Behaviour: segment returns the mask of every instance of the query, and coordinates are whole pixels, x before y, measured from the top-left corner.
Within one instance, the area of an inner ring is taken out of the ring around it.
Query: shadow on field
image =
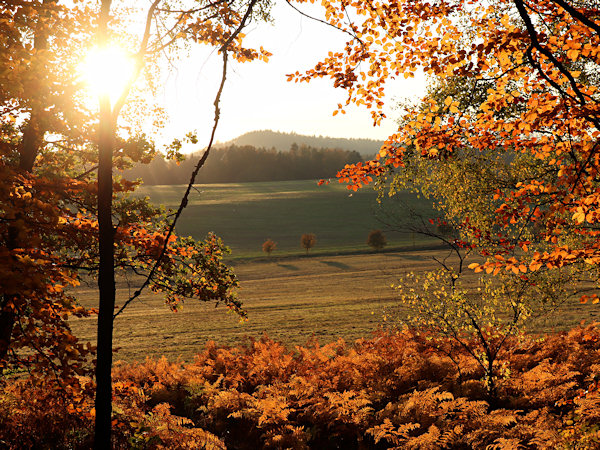
[[[333,267],[345,270],[350,269],[351,269],[351,266],[348,265],[340,262],[330,261],[326,261],[320,260],[319,262],[327,265]]]
[[[430,258],[429,256],[412,253],[399,253],[395,254],[385,255],[388,257],[416,261],[422,261]]]
[[[279,262],[278,261],[277,266],[278,266],[285,269],[293,271],[296,271],[301,270],[298,267],[292,264],[283,264]]]

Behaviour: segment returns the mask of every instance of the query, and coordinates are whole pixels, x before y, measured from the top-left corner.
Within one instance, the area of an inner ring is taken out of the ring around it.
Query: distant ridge
[[[294,142],[299,146],[304,145],[317,148],[335,148],[339,149],[359,152],[362,156],[372,156],[376,154],[383,142],[370,139],[356,139],[336,138],[321,136],[310,136],[293,133],[278,132],[270,130],[260,130],[246,133],[236,138],[224,143],[219,144],[219,146],[237,145],[238,146],[250,145],[259,148],[274,148],[279,151],[288,151]]]

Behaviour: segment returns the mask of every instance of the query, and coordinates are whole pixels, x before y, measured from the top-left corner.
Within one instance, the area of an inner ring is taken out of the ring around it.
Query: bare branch
[[[139,76],[144,66],[144,60],[149,40],[153,15],[161,0],[154,0],[147,13],[144,32],[138,52],[134,57],[136,64],[133,72],[129,80],[118,99],[113,106],[112,115],[115,121],[121,109],[125,103],[127,97],[135,81]]]
[[[321,23],[334,29],[342,32],[347,34],[353,38],[353,39],[358,41],[363,44],[362,40],[360,39],[354,34],[347,30],[338,27],[326,21],[312,16],[302,11],[294,5],[292,4],[290,0],[286,0],[286,3],[297,12],[301,15],[311,20]]]

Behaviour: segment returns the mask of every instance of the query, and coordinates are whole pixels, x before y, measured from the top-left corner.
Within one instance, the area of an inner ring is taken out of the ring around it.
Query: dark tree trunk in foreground
[[[95,435],[95,449],[110,449],[111,433],[111,411],[112,389],[111,384],[113,320],[115,301],[114,242],[114,230],[112,222],[112,159],[114,136],[114,129],[109,98],[105,96],[101,99],[100,112],[98,184],[99,259],[99,272],[98,276],[99,298],[99,308],[97,338],[96,393],[95,404],[96,412]]]
[[[99,298],[99,306],[97,339],[96,388],[95,407],[96,411],[94,443],[94,449],[111,449],[112,378],[111,380],[112,358],[113,319],[115,300],[114,241],[114,230],[112,222],[112,162],[115,126],[109,95],[105,92],[100,99],[100,104],[98,146],[99,155],[98,170],[98,213],[99,235],[99,269],[98,276]],[[100,46],[107,41],[108,23],[111,1],[103,0],[101,7],[98,34]]]

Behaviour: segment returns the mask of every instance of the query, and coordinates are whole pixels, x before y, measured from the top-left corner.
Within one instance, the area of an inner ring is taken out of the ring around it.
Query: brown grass
[[[242,262],[235,263],[234,268],[241,282],[240,296],[248,312],[249,320],[241,324],[236,316],[227,313],[225,308],[190,300],[179,313],[172,313],[157,295],[146,293],[118,317],[115,326],[115,345],[121,348],[115,358],[130,361],[165,355],[170,359],[181,358],[188,361],[210,340],[232,345],[247,342],[248,337],[259,337],[264,333],[287,344],[303,344],[313,336],[323,343],[341,338],[348,341],[368,336],[382,324],[383,310],[398,304],[394,291],[390,287],[402,273],[434,269],[438,267],[431,257],[440,254],[440,250],[419,251],[335,256],[314,256]],[[565,329],[578,323],[583,319],[594,320],[596,307],[569,301],[558,314],[549,317],[539,325],[538,331]],[[74,331],[86,340],[95,340],[95,318],[73,320]],[[94,284],[78,289],[78,296],[84,306],[94,306],[98,300]],[[117,298],[122,303],[129,293],[127,283],[123,279],[118,285]],[[474,274],[468,273],[466,281],[475,280]]]

